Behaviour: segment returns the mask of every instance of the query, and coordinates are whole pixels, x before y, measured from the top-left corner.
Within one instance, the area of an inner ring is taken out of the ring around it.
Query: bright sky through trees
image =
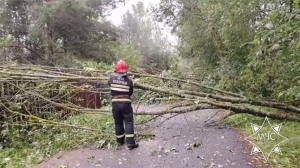
[[[111,14],[108,18],[113,24],[117,26],[121,24],[122,17],[124,13],[128,10],[132,11],[132,5],[134,5],[138,3],[139,1],[144,3],[145,7],[146,8],[147,8],[152,4],[156,5],[161,1],[159,0],[127,0],[127,2],[125,4],[123,3],[118,4],[116,9],[114,9],[111,13]],[[171,35],[170,30],[170,28],[160,23],[158,24],[163,28],[163,33],[167,35],[170,42],[174,44],[174,46],[177,42],[177,38],[173,35]]]

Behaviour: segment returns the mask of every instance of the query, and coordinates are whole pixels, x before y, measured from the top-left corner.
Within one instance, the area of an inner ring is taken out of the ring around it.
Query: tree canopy
[[[266,98],[272,100],[278,99],[292,103],[299,103],[298,99],[300,95],[298,73],[299,75],[299,33],[299,1],[275,0],[268,1],[264,0],[231,0],[217,1],[205,0],[201,1],[193,0],[170,0],[161,2],[158,7],[152,9],[156,16],[156,20],[161,21],[173,27],[174,32],[179,36],[180,40],[179,52],[182,57],[194,60],[193,68],[196,73],[205,78],[207,82],[217,85],[223,88],[248,95],[254,97]]]
[[[0,35],[2,39],[2,61],[16,61],[22,63],[30,63],[55,66],[73,66],[69,63],[74,63],[74,59],[93,61],[111,64],[118,59],[125,59],[131,63],[134,67],[143,67],[142,62],[156,68],[164,68],[168,66],[168,57],[170,53],[167,48],[165,41],[160,30],[151,19],[146,17],[146,10],[141,2],[133,6],[133,13],[127,11],[123,17],[122,25],[118,26],[113,25],[107,18],[108,13],[121,1],[111,0],[100,1],[92,0],[63,0],[59,1],[51,0],[46,1],[44,0],[32,0],[10,1],[6,0],[1,2],[0,6],[1,10],[1,30]]]

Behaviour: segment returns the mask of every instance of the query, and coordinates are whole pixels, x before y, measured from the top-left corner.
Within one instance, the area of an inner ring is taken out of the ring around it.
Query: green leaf
[[[272,12],[270,15],[270,19],[273,21],[275,21],[277,19],[278,13],[276,12]]]
[[[296,44],[295,49],[296,49],[300,48],[300,41],[297,41]]]
[[[295,7],[294,5],[295,9],[299,9],[299,2],[298,4],[297,0],[296,1],[297,2],[294,2]]]
[[[253,42],[254,46],[255,45],[259,44],[259,39],[254,39]]]
[[[10,130],[6,129],[1,131],[1,135],[4,136],[8,135],[9,131]]]
[[[278,95],[279,98],[283,96],[285,94],[282,92],[281,91]]]
[[[286,47],[284,47],[282,51],[282,55],[286,57],[290,55],[290,52],[288,48]]]

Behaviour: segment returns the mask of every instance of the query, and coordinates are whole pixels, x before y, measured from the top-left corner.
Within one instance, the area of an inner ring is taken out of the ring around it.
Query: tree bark
[[[225,97],[223,96],[210,94],[198,92],[184,91],[182,92],[185,94],[194,95],[196,96],[213,98],[214,99],[228,102],[235,103],[245,103],[253,105],[263,106],[267,107],[276,108],[282,110],[284,110],[298,113],[299,115],[300,113],[300,108],[299,108],[292,106],[286,105],[281,103],[264,101],[255,100],[243,98],[235,98]]]
[[[198,99],[198,103],[208,104],[212,106],[216,106],[213,108],[220,108],[233,111],[233,112],[238,113],[245,113],[250,114],[256,116],[274,118],[272,119],[284,120],[300,122],[300,117],[288,115],[289,114],[281,114],[269,112],[261,110],[257,110],[247,107],[236,106],[231,104],[215,101],[207,99]],[[137,84],[136,82],[135,87],[142,89],[145,89],[158,92],[160,93],[164,93],[174,95],[179,97],[188,98],[194,98],[193,96],[185,94],[182,94],[168,90],[159,88],[156,88],[148,85],[142,84]],[[158,114],[162,113],[163,112],[159,112]],[[176,112],[178,113],[182,112],[181,110],[180,112]],[[167,113],[171,113],[169,112],[164,112]]]
[[[211,87],[198,83],[192,81],[179,79],[175,78],[169,78],[163,77],[152,75],[141,74],[133,73],[129,73],[127,74],[132,75],[140,77],[150,77],[157,78],[161,79],[170,80],[186,83],[191,84],[196,86],[201,87],[212,90],[225,94],[236,97],[244,98],[242,97],[245,97],[239,94],[234,93],[222,90]]]

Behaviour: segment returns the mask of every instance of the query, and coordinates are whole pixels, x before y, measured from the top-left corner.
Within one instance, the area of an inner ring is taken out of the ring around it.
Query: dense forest
[[[216,107],[231,111],[236,114],[245,113],[261,116],[267,115],[274,119],[286,119],[290,121],[300,121],[299,111],[300,101],[300,29],[300,0],[163,0],[146,8],[143,2],[136,3],[121,16],[121,25],[115,25],[108,19],[111,13],[117,6],[127,4],[129,0],[1,0],[0,5],[0,77],[1,111],[0,120],[1,128],[0,149],[5,150],[0,156],[0,166],[21,166],[18,164],[35,164],[63,149],[69,149],[79,142],[103,140],[103,136],[77,132],[77,129],[84,129],[88,126],[112,135],[112,127],[107,128],[112,118],[79,116],[69,119],[61,114],[61,109],[78,112],[87,110],[73,105],[68,102],[61,102],[59,96],[63,97],[83,88],[74,86],[67,82],[90,80],[105,81],[108,74],[113,72],[114,64],[121,59],[129,63],[130,73],[134,75],[135,86],[144,91],[137,91],[133,98],[149,103],[176,97],[191,101],[197,106],[189,109],[199,110],[199,104],[210,104],[206,108]],[[288,133],[296,138],[291,142],[293,148],[287,145],[285,149],[293,152],[279,165],[298,166],[300,158],[299,147],[299,123],[289,122],[291,129]],[[42,102],[52,107],[50,111],[45,110],[49,115],[39,114],[35,118],[27,111]],[[251,120],[260,120],[243,114],[230,121],[234,126],[246,130],[242,123]],[[68,132],[64,129],[41,126],[37,128],[29,124],[33,119],[60,127],[69,127]],[[40,144],[42,155],[35,153],[32,160],[22,161],[31,152],[33,143]],[[171,34],[179,40],[175,45],[169,38],[165,31],[171,27]],[[60,137],[67,137],[68,142],[58,140],[55,144],[54,139],[65,139]],[[111,139],[107,139],[100,145],[113,143]],[[101,103],[109,106],[109,99],[104,99]],[[104,88],[100,93],[107,94]],[[58,106],[60,110],[55,109],[51,106]],[[30,117],[29,122],[22,119]],[[50,139],[51,145],[44,139]],[[10,158],[16,163],[9,163]],[[25,122],[27,133],[23,128]],[[85,71],[79,73],[81,68]],[[252,106],[264,106],[258,108]],[[52,136],[53,132],[58,134]]]
[[[141,2],[133,6],[132,11],[127,11],[122,17],[122,24],[116,27],[106,19],[112,9],[120,2],[109,0],[104,1],[88,0],[62,0],[58,1],[32,0],[25,0],[21,1],[14,0],[10,1],[1,1],[1,62],[17,61],[15,62],[65,67],[78,66],[78,62],[86,61],[111,64],[119,59],[123,59],[129,63],[133,70],[138,69],[177,70],[178,75],[192,75],[209,84],[253,97],[265,98],[269,100],[279,100],[296,105],[300,97],[299,78],[299,56],[297,56],[299,45],[298,34],[299,4],[295,1],[280,0],[268,1],[257,0],[253,1],[196,1],[192,0],[184,1],[177,0],[163,1],[157,6],[152,6],[152,10],[147,10]],[[179,45],[175,48],[170,43],[162,32],[156,21],[162,22],[166,25],[171,26],[174,34],[180,39]]]
[[[174,64],[179,74],[186,72],[197,76],[210,84],[248,95],[273,100],[280,100],[297,105],[300,94],[298,86],[299,64],[297,53],[299,47],[298,34],[298,2],[284,0],[264,1],[259,0],[251,1],[224,1],[220,2],[214,1],[180,1],[176,0],[162,1],[158,8],[153,6],[151,11],[147,11],[142,2],[133,7],[132,12],[128,11],[122,17],[122,24],[117,27],[107,21],[106,16],[116,5],[117,1],[102,1],[88,0],[34,1],[27,0],[19,1],[14,0],[10,1],[1,1],[1,49],[2,61],[16,61],[22,63],[69,67],[74,66],[80,60],[100,62],[110,64],[119,59],[125,59],[133,68],[145,68],[170,69]],[[173,33],[179,37],[180,43],[177,49],[180,54],[171,46],[158,25],[153,19],[163,22],[173,28]],[[188,64],[192,62],[192,67]],[[189,68],[188,72],[185,68]]]
[[[118,27],[114,25],[106,18],[111,10],[115,8],[118,1],[107,0],[103,1],[91,0],[62,0],[58,1],[54,0],[12,0],[1,1],[1,36],[2,40],[1,45],[1,58],[2,62],[13,61],[20,63],[27,63],[52,66],[74,67],[78,61],[91,61],[111,64],[119,59],[123,59],[129,63],[131,67],[135,68],[149,66],[145,69],[155,68],[160,69],[168,68],[172,54],[172,50],[156,23],[151,20],[147,15],[143,3],[139,3],[133,7],[132,11],[127,11],[122,18],[122,24]]]
[[[193,65],[189,72],[200,75],[202,80],[206,80],[210,84],[247,95],[253,97],[284,101],[292,104],[299,105],[300,88],[299,87],[299,55],[297,54],[299,50],[299,2],[296,0],[276,0],[266,1],[262,0],[204,1],[189,0],[185,1],[177,0],[172,0],[168,1],[162,1],[159,8],[153,8],[156,14],[156,20],[162,21],[171,26],[180,39],[180,45],[178,48],[181,57],[192,60]],[[187,65],[183,65],[179,63],[178,64],[183,67]]]

